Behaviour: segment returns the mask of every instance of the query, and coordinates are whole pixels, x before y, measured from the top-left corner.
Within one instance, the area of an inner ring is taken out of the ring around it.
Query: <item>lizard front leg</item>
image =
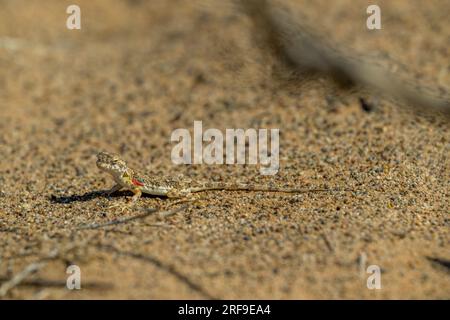
[[[124,204],[116,204],[109,207],[110,209],[119,207],[120,208],[122,212],[131,207],[135,204],[142,195],[142,191],[140,189],[136,188],[131,190],[134,194],[131,200]]]
[[[136,203],[138,199],[142,196],[142,191],[138,188],[134,189],[132,191],[134,194],[131,201],[132,204]]]

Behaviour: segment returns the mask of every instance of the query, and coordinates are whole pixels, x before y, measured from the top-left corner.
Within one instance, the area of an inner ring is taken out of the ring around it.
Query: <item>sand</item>
[[[449,258],[449,224],[450,138],[448,118],[417,115],[375,94],[366,96],[340,89],[326,77],[305,78],[287,82],[284,68],[258,44],[248,18],[233,11],[229,5],[212,1],[133,1],[77,1],[82,11],[82,30],[68,30],[65,26],[69,1],[0,1],[0,28],[0,288],[28,265],[54,254],[40,269],[6,291],[3,298],[25,299],[205,299],[409,299],[450,298]],[[449,1],[378,1],[382,9],[383,29],[376,32],[365,29],[367,1],[342,0],[332,4],[327,1],[296,1],[297,7],[316,29],[338,44],[369,54],[388,55],[409,68],[416,79],[431,86],[449,88]],[[135,216],[152,207],[162,211],[184,206],[170,199],[144,196],[133,209],[122,212],[110,205],[125,203],[132,193],[125,191],[115,193],[110,200],[99,193],[113,186],[112,180],[95,166],[96,153],[101,150],[119,153],[134,167],[153,175],[185,175],[196,181],[239,181],[265,185],[334,188],[350,188],[356,191],[300,194],[218,191],[201,195],[207,199],[188,205],[167,218],[155,213],[126,223],[94,229],[76,229],[81,226]],[[275,176],[263,176],[256,165],[174,165],[171,160],[171,132],[178,128],[192,129],[195,120],[202,120],[204,128],[280,128],[280,170]],[[66,289],[66,267],[77,264],[81,271],[81,290]],[[367,289],[367,268],[373,264],[381,269],[381,289]],[[370,100],[370,108],[361,108],[360,97]]]

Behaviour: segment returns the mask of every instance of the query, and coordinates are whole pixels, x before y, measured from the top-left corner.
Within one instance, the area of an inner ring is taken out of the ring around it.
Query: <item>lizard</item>
[[[169,176],[159,176],[151,177],[129,167],[127,163],[119,155],[102,151],[97,154],[97,159],[96,164],[99,169],[111,175],[116,184],[106,192],[108,196],[115,192],[123,189],[131,191],[134,194],[131,200],[132,205],[141,197],[143,193],[156,196],[160,196],[170,198],[186,198],[195,193],[218,190],[228,191],[254,191],[269,192],[292,193],[329,192],[335,191],[340,192],[347,191],[352,192],[355,190],[347,189],[328,189],[324,188],[308,189],[264,187],[247,184],[215,183],[205,182],[193,184],[190,180],[171,177]]]

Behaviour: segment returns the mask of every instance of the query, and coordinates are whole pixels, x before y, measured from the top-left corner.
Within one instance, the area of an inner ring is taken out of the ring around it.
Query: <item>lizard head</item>
[[[101,152],[97,154],[97,161],[96,163],[98,168],[109,173],[115,177],[122,176],[128,169],[127,163],[118,156],[118,155],[110,153],[105,152]]]

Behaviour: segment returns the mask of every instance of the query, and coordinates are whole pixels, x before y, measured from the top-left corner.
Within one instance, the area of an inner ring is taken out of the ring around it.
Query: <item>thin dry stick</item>
[[[63,255],[76,248],[80,248],[88,244],[89,244],[90,239],[87,239],[81,246],[77,246],[74,244],[69,245],[61,255],[59,247],[52,250],[48,256],[42,258],[35,262],[28,265],[20,272],[14,276],[8,281],[2,284],[0,288],[0,298],[6,296],[10,290],[19,285],[30,275],[38,271],[44,267],[52,260],[59,258]]]
[[[113,225],[124,224],[131,221],[139,219],[142,219],[152,214],[158,210],[152,208],[147,211],[147,212],[143,214],[137,215],[131,217],[118,219],[103,223],[97,223],[87,224],[79,226],[76,230],[97,229],[104,227]]]
[[[154,213],[158,211],[157,210],[153,208],[152,209],[148,209],[146,213],[126,218],[118,219],[104,223],[96,223],[85,225],[80,226],[75,230],[97,229],[109,226],[123,224],[136,220],[145,218]],[[163,211],[159,212],[159,216],[166,217],[172,215],[186,208],[188,206],[183,206],[170,210]]]
[[[330,252],[334,252],[334,249],[331,243],[326,235],[327,234],[322,233],[324,234],[321,234],[321,236],[323,239],[327,247]]]
[[[159,216],[165,218],[173,215],[177,213],[186,208],[187,208],[187,205],[186,205],[179,207],[180,208],[170,210],[162,211],[158,213]]]
[[[209,299],[216,300],[219,299],[212,295],[200,285],[194,282],[185,275],[179,272],[174,266],[166,264],[156,258],[156,257],[148,255],[143,255],[138,253],[128,252],[122,251],[113,246],[109,245],[96,245],[99,249],[108,251],[113,252],[120,255],[129,257],[151,263],[155,266],[168,272],[174,276],[179,280],[187,285],[191,289],[204,296]]]
[[[28,265],[20,272],[14,276],[8,281],[2,284],[0,288],[0,297],[6,296],[9,291],[13,288],[17,286],[26,278],[30,275],[34,273],[42,268],[47,264],[49,260],[55,259],[58,256],[59,250],[55,249],[48,256]]]

